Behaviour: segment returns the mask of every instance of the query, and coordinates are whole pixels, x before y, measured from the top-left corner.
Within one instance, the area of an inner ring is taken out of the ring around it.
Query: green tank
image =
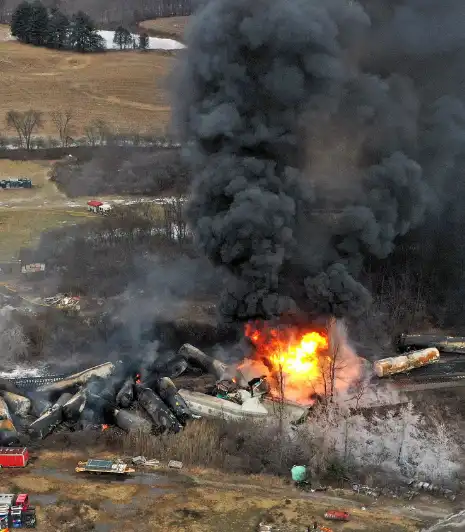
[[[305,482],[307,479],[307,471],[306,466],[298,466],[296,465],[292,467],[291,472],[292,480],[295,482]]]

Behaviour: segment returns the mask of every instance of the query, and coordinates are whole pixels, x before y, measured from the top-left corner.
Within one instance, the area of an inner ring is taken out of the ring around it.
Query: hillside
[[[46,120],[40,136],[56,136],[56,128],[47,116],[51,111],[61,108],[72,108],[74,115],[74,137],[84,136],[86,127],[92,120],[104,120],[114,131],[162,134],[170,119],[170,108],[166,90],[166,75],[173,69],[174,55],[169,52],[136,52],[132,51],[82,55],[71,52],[63,52],[23,45],[17,42],[5,40],[9,32],[8,27],[3,25],[0,29],[0,68],[2,79],[0,86],[0,135],[14,135],[14,131],[7,131],[4,122],[4,116],[10,110],[24,111],[31,108],[42,111]]]
[[[178,17],[167,17],[144,21],[139,24],[140,27],[148,31],[151,35],[163,37],[170,37],[182,41],[184,40],[184,33],[190,17],[184,16],[180,16]]]

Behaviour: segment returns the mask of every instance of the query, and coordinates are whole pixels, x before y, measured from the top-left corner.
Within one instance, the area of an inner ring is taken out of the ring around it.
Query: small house
[[[111,210],[112,209],[111,205],[107,203],[102,203],[98,208],[99,213],[104,214],[108,214]]]
[[[104,203],[96,200],[92,200],[88,202],[87,203],[88,207],[88,211],[96,213],[100,212],[99,211],[99,209],[103,204]]]

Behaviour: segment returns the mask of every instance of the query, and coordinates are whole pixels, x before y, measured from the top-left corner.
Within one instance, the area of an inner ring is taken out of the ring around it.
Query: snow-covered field
[[[172,39],[149,37],[149,44],[148,48],[152,50],[168,50],[181,49],[185,47],[182,43]],[[97,32],[104,39],[106,48],[109,49],[115,49],[119,47],[113,44],[114,32],[115,31],[101,30]],[[132,37],[138,40],[138,36],[133,34]]]

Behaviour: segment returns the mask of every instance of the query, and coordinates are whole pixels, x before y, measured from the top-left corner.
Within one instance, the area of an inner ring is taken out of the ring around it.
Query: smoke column
[[[363,272],[367,257],[383,259],[393,251],[398,240],[422,223],[445,202],[446,185],[455,178],[457,158],[463,153],[465,115],[461,92],[465,75],[448,69],[463,63],[465,10],[460,2],[448,0],[447,6],[429,1],[407,0],[403,2],[328,0],[210,0],[201,4],[188,32],[186,49],[179,65],[174,118],[183,138],[187,158],[195,179],[188,213],[200,247],[213,263],[229,272],[221,306],[224,318],[238,320],[265,318],[301,311],[313,315],[357,316],[368,308],[372,300]]]

